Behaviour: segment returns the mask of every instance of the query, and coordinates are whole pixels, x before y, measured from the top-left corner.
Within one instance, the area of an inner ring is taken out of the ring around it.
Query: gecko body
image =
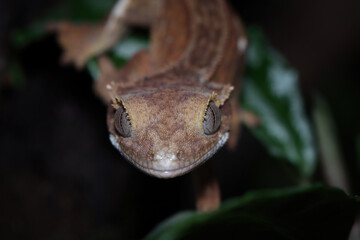
[[[75,47],[71,48],[69,33],[62,43],[70,60],[81,66],[89,57],[104,51],[116,42],[130,25],[149,25],[151,32],[150,49],[140,51],[121,69],[116,69],[104,58],[100,59],[101,75],[94,89],[108,106],[107,121],[111,142],[128,161],[147,174],[162,178],[170,178],[185,174],[205,162],[229,140],[229,145],[235,145],[238,132],[238,100],[240,80],[243,67],[243,58],[247,45],[247,38],[243,26],[224,0],[160,0],[156,1],[136,0],[120,0],[114,9],[105,25],[89,30],[77,39],[84,39],[84,47],[79,53]]]

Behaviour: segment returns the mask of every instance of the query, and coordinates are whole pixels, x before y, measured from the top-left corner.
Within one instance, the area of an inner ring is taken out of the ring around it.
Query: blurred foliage
[[[245,194],[243,197],[226,202],[217,210],[209,213],[185,212],[176,215],[166,220],[162,223],[145,238],[147,240],[158,239],[174,240],[177,239],[308,239],[346,239],[355,217],[357,204],[356,199],[349,197],[339,189],[316,185],[311,187],[299,187],[287,189],[258,191]]]
[[[332,115],[328,106],[324,99],[320,96],[316,96],[313,111],[314,123],[316,131],[318,142],[319,143],[320,161],[326,182],[333,186],[339,187],[347,192],[349,192],[348,180],[346,175],[343,157],[337,140],[338,138],[336,134],[335,124],[334,124]]]
[[[297,167],[303,178],[311,177],[316,164],[315,157],[315,147],[312,134],[309,123],[304,111],[303,102],[299,89],[297,73],[282,57],[279,53],[269,46],[263,33],[257,28],[249,27],[248,32],[250,40],[250,45],[247,56],[247,68],[245,77],[243,97],[243,107],[256,113],[261,119],[261,126],[257,128],[251,128],[252,132],[262,141],[272,155],[288,161]]]

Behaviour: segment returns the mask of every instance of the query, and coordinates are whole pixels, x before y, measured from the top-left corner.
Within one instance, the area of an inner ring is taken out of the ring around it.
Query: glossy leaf
[[[279,190],[269,190],[253,192],[246,194],[242,197],[224,203],[218,210],[208,213],[187,212],[179,213],[159,224],[144,240],[152,240],[199,239],[346,239],[355,217],[356,209],[359,204],[355,199],[348,197],[345,193],[338,189],[318,185],[310,187],[301,187]]]
[[[309,177],[313,173],[315,166],[315,148],[312,133],[310,129],[309,122],[304,112],[303,101],[299,90],[297,73],[267,42],[263,34],[258,28],[251,27],[247,29],[250,39],[250,45],[247,56],[247,67],[244,84],[243,99],[243,107],[254,112],[259,116],[261,123],[260,127],[251,128],[252,131],[269,151],[272,155],[285,160],[298,168],[303,177]]]

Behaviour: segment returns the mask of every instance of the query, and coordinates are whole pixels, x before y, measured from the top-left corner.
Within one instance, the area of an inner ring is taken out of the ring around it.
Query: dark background
[[[60,49],[52,35],[17,52],[27,80],[18,87],[13,87],[4,70],[16,52],[10,45],[10,34],[12,29],[25,26],[50,8],[54,1],[37,0],[33,1],[18,0],[8,1],[0,0],[0,222],[0,239],[103,239],[115,237],[119,239],[141,238],[162,220],[176,212],[195,208],[190,175],[168,180],[157,179],[145,175],[123,160],[109,142],[105,119],[106,109],[92,92],[92,80],[86,71],[79,72],[70,67],[59,66]],[[299,72],[301,89],[310,118],[314,94],[320,93],[329,104],[336,126],[336,131],[348,173],[352,193],[360,194],[358,167],[356,160],[355,139],[360,133],[360,72],[360,2],[356,0],[287,1],[283,0],[267,1],[256,0],[252,1],[232,1],[233,6],[247,24],[261,26],[272,44],[280,51]],[[224,199],[232,198],[252,189],[288,186],[295,184],[290,167],[271,158],[257,140],[244,128],[237,151],[232,153],[224,149],[212,160],[221,184]],[[321,181],[321,169],[319,169],[313,181]]]

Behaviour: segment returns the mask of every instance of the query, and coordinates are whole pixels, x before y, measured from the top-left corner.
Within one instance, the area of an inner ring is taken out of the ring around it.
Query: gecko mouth
[[[110,134],[109,138],[112,144],[121,154],[125,159],[138,168],[142,171],[149,175],[160,178],[172,178],[183,175],[187,173],[204,163],[210,158],[225,144],[229,137],[229,132],[225,132],[214,146],[200,158],[191,164],[180,168],[173,169],[167,170],[151,168],[144,167],[133,160],[122,150],[114,134]]]

